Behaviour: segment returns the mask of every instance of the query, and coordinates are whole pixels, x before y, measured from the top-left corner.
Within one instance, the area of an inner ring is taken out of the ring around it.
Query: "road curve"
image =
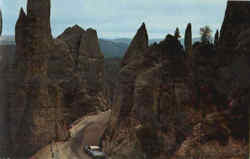
[[[38,159],[52,159],[52,155],[55,159],[91,159],[83,150],[83,146],[86,145],[97,145],[99,144],[99,140],[102,135],[103,134],[108,122],[110,117],[111,111],[109,110],[110,111],[103,112],[96,115],[87,116],[79,120],[79,122],[70,129],[71,137],[68,141],[64,142],[59,142],[48,145],[42,149],[33,156],[33,158]]]

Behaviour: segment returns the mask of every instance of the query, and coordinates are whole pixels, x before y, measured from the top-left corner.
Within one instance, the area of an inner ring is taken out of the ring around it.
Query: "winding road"
[[[109,111],[99,113],[99,114],[95,115],[87,116],[79,120],[79,122],[70,129],[71,137],[68,141],[64,142],[58,142],[48,145],[34,155],[33,158],[38,159],[92,159],[84,152],[83,147],[85,145],[99,145],[99,142],[100,138],[103,134],[109,120],[109,119],[111,112],[109,109]]]

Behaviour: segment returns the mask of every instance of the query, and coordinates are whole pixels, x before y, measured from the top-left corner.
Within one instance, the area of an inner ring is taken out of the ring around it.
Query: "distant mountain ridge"
[[[130,44],[119,42],[115,42],[105,39],[99,39],[99,42],[100,48],[103,53],[105,57],[105,58],[116,57],[123,57],[124,54],[129,45]]]
[[[115,43],[123,43],[130,44],[130,43],[132,39],[128,38],[119,38],[115,39],[104,39],[110,41],[111,41]],[[149,44],[152,44],[156,42],[157,43],[165,39],[157,38],[156,38],[154,39],[149,39]],[[196,41],[200,41],[200,37],[195,37],[197,38],[193,38],[193,43],[198,42]],[[184,38],[183,38],[181,39],[180,40],[181,44],[184,45]]]
[[[132,40],[133,39],[127,38],[119,38],[115,39],[99,39],[100,48],[104,54],[105,58],[110,57],[123,57],[123,56],[129,45]],[[150,45],[156,42],[157,43],[158,43],[164,39],[149,39],[149,45]],[[200,37],[195,37],[197,38],[193,38],[193,43],[200,41]],[[180,39],[182,46],[184,46],[184,39]]]
[[[102,52],[103,52],[105,58],[118,57],[123,57],[123,56],[129,45],[132,39],[128,38],[124,38],[110,39],[100,38],[99,40],[99,44]],[[15,45],[15,37],[10,35],[6,36],[1,36],[0,39],[0,45]],[[158,43],[164,39],[149,39],[149,44]],[[193,38],[193,43],[194,43],[201,40],[200,39],[198,36],[197,38]],[[184,46],[184,39],[180,39],[181,44]]]

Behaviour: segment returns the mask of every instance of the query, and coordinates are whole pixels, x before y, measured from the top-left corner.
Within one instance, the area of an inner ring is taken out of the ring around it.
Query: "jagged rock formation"
[[[220,38],[220,45],[231,48],[235,48],[237,43],[235,40],[239,34],[243,31],[244,31],[250,27],[249,17],[250,13],[250,2],[248,1],[228,1],[227,7],[223,24],[221,29]]]
[[[122,64],[122,67],[126,65],[132,60],[135,58],[140,58],[142,54],[141,53],[145,51],[145,50],[148,46],[148,36],[146,30],[145,24],[143,23],[140,28],[137,32],[135,37],[133,39],[130,45],[125,54],[121,66]]]
[[[148,37],[146,29],[145,24],[142,24],[142,25],[136,34],[130,45],[130,46],[127,51],[121,65],[121,68],[118,79],[119,83],[117,87],[118,90],[116,91],[114,103],[112,108],[113,112],[112,110],[113,115],[111,119],[111,127],[114,128],[119,121],[123,120],[128,116],[132,109],[134,100],[133,99],[134,86],[137,74],[141,71],[142,71],[142,67],[139,67],[143,65],[142,60],[138,59],[137,61],[132,60],[136,57],[141,57],[144,52],[148,47]],[[132,61],[132,62],[129,66],[130,61]]]
[[[2,12],[0,8],[0,37],[2,34]]]
[[[219,40],[219,31],[217,30],[214,37],[214,43],[215,47],[217,47]]]
[[[113,159],[122,155],[131,158],[178,158],[197,157],[224,158],[246,158],[248,146],[244,141],[249,139],[248,117],[250,93],[249,71],[250,27],[246,17],[250,15],[248,2],[229,2],[219,41],[217,45],[197,43],[190,47],[190,35],[186,48],[192,48],[192,54],[185,52],[179,41],[174,36],[169,35],[158,44],[148,45],[148,37],[145,24],[141,26],[127,51],[122,63],[112,110],[111,120],[105,134],[103,146]],[[16,26],[16,38],[17,46],[16,55],[6,73],[14,80],[7,80],[10,87],[8,91],[9,121],[10,140],[12,145],[14,157],[28,156],[47,144],[52,140],[63,140],[67,138],[67,132],[65,126],[85,114],[105,109],[105,103],[102,96],[103,62],[103,56],[98,46],[96,31],[92,29],[84,30],[77,25],[67,29],[57,39],[52,39],[49,22],[50,0],[28,0],[27,15],[22,9]],[[187,58],[186,54],[191,55],[191,58]],[[239,16],[239,10],[244,12]],[[191,25],[188,30],[189,35],[191,30]],[[14,73],[8,74],[9,69]],[[238,23],[238,19],[244,20]]]
[[[0,130],[1,128],[0,137],[0,155],[1,157],[6,156],[8,156],[9,152],[10,152],[9,147],[10,142],[9,137],[9,133],[8,129],[9,125],[8,120],[8,103],[7,99],[8,95],[6,92],[8,92],[8,84],[9,78],[5,78],[10,74],[5,70],[8,70],[8,65],[10,64],[11,60],[8,56],[14,53],[16,48],[10,45],[3,45],[1,46],[0,47]],[[6,54],[6,52],[9,52],[9,54]]]
[[[99,111],[106,110],[107,106],[103,96],[103,87],[104,57],[100,50],[98,43],[98,39],[96,31],[92,29],[83,30],[82,28],[76,25],[65,30],[56,40],[57,41],[64,44],[67,49],[67,55],[69,60],[65,59],[68,63],[68,74],[71,76],[64,75],[62,79],[62,86],[64,94],[64,103],[68,106],[71,116],[70,114],[69,122],[71,122],[86,114],[86,113]],[[51,64],[55,67],[59,67],[54,63],[51,58]],[[52,74],[53,77],[56,74]]]
[[[64,140],[69,136],[65,127],[86,113],[99,111],[104,109],[105,100],[102,97],[103,56],[98,46],[97,35],[93,29],[88,29],[86,32],[77,26],[73,27],[73,34],[69,33],[67,29],[63,35],[56,39],[52,39],[50,24],[50,0],[39,1],[35,0],[29,0],[27,6],[27,15],[22,8],[16,25],[16,54],[14,55],[13,63],[9,65],[8,72],[11,79],[7,82],[10,86],[8,99],[9,111],[10,137],[13,157],[26,157],[31,155],[44,146],[53,140]],[[74,30],[82,30],[82,35]],[[27,146],[23,146],[24,142]]]
[[[186,51],[188,55],[188,56],[192,56],[192,26],[190,22],[187,26],[186,31],[185,29],[185,33],[184,42]]]
[[[11,56],[10,63],[6,72],[9,86],[8,94],[8,112],[11,149],[11,153],[14,157],[28,157],[53,140],[66,140],[69,136],[67,126],[77,119],[88,113],[101,111],[107,109],[106,103],[102,93],[103,81],[103,55],[100,50],[96,31],[92,29],[85,31],[78,26],[67,29],[62,35],[55,39],[52,39],[50,24],[50,0],[45,0],[41,1],[35,0],[29,0],[27,4],[27,15],[22,8],[16,25],[16,54]]]
[[[15,157],[25,157],[29,156],[53,140],[63,140],[67,138],[65,126],[63,128],[64,119],[60,110],[61,105],[52,101],[52,99],[57,98],[58,94],[53,97],[50,90],[51,84],[48,75],[48,58],[50,51],[52,42],[52,38],[50,26],[50,0],[45,0],[41,1],[35,0],[29,0],[27,4],[27,13],[26,15],[22,8],[16,25],[16,60],[15,64],[16,68],[16,82],[17,89],[13,99],[9,99],[10,103],[9,110],[9,116],[11,140],[13,150],[11,154]],[[23,146],[24,142],[27,146]],[[55,91],[54,87],[51,88]]]
[[[227,11],[221,33],[220,39],[216,47],[212,44],[206,43],[195,43],[192,47],[192,54],[189,53],[188,48],[185,53],[182,47],[177,39],[173,36],[169,35],[160,43],[149,46],[145,45],[146,34],[137,34],[147,29],[139,29],[123,61],[119,76],[119,82],[117,90],[117,95],[113,104],[111,120],[105,134],[103,143],[106,152],[115,158],[121,156],[143,158],[169,158],[177,159],[190,157],[225,158],[247,158],[248,144],[244,141],[248,141],[249,135],[248,123],[249,95],[249,69],[249,46],[250,42],[249,38],[250,28],[247,21],[238,23],[234,22],[242,18],[238,14],[238,10],[244,10],[243,17],[249,17],[249,2],[235,2],[229,1]],[[232,54],[227,56],[226,51],[230,45],[230,52]],[[139,49],[130,49],[135,46],[146,46]],[[184,54],[191,54],[190,58]],[[133,57],[129,61],[127,57]],[[145,35],[140,37],[137,35]]]
[[[222,51],[226,57],[227,56],[225,50],[231,49],[232,56],[229,55],[229,62],[225,65],[218,68],[217,74],[219,79],[217,84],[218,91],[228,97],[235,102],[233,109],[238,113],[232,114],[231,122],[235,124],[234,129],[231,124],[232,133],[234,137],[244,138],[248,136],[248,130],[247,126],[242,126],[247,124],[247,110],[249,106],[249,101],[245,100],[249,94],[250,84],[248,79],[250,78],[249,65],[249,61],[250,57],[249,54],[250,50],[249,49],[250,39],[248,38],[250,26],[249,24],[248,18],[250,14],[249,10],[250,4],[248,1],[240,3],[238,2],[230,2],[229,0],[227,8],[225,19],[221,30],[220,42],[218,52]],[[237,119],[236,115],[241,115],[242,117]],[[233,29],[228,27],[233,26]],[[221,62],[221,58],[219,62]]]
[[[50,0],[29,0],[27,4],[27,14],[21,9],[16,25],[16,35],[15,33],[16,45],[12,48],[17,51],[9,51],[4,53],[6,67],[2,72],[8,86],[7,95],[9,135],[10,145],[8,149],[13,158],[28,157],[53,140],[65,140],[70,136],[67,128],[72,122],[89,113],[94,113],[108,109],[106,101],[103,96],[103,55],[100,50],[96,31],[92,29],[85,31],[78,26],[67,29],[62,35],[55,39],[52,38],[50,26]]]
[[[77,25],[75,25],[75,26],[67,28],[62,34],[57,37],[57,39],[58,39],[65,42],[68,46],[70,50],[72,53],[73,58],[76,64],[78,62],[77,57],[78,59],[79,48],[80,46],[81,36],[84,32],[85,34],[85,30],[84,30],[80,27]]]
[[[186,139],[176,154],[177,156],[186,157],[189,155],[193,156],[198,155],[197,149],[202,153],[204,157],[220,158],[224,156],[227,158],[244,158],[246,155],[248,145],[244,144],[244,140],[248,140],[248,123],[247,114],[249,106],[249,100],[246,99],[249,95],[249,65],[247,65],[249,58],[249,48],[246,46],[250,44],[249,38],[247,38],[249,28],[250,28],[247,18],[250,14],[249,9],[249,2],[235,2],[229,1],[227,5],[227,9],[223,25],[221,29],[221,35],[218,43],[214,46],[210,44],[202,44],[196,43],[193,50],[193,59],[194,67],[192,68],[193,76],[193,81],[196,87],[193,97],[195,102],[194,105],[199,106],[202,113],[203,119],[198,129],[197,127],[196,134],[201,135],[196,139],[194,134]],[[233,148],[236,144],[240,149]],[[239,18],[244,21],[237,22]],[[215,146],[220,152],[214,150]],[[229,153],[227,150],[233,150]],[[239,11],[243,11],[241,15]],[[194,145],[198,146],[196,149]]]
[[[111,120],[110,125],[106,133],[106,142],[104,144],[108,153],[113,153],[119,151],[119,154],[128,153],[125,155],[131,155],[136,148],[139,155],[143,152],[147,154],[149,158],[157,156],[169,150],[161,150],[161,146],[165,145],[167,142],[163,136],[169,127],[166,118],[171,114],[175,113],[186,103],[189,96],[188,88],[189,86],[183,82],[188,78],[188,73],[184,59],[185,53],[179,41],[173,35],[168,35],[165,40],[158,44],[154,44],[151,46],[143,45],[148,36],[144,25],[139,30],[133,39],[144,39],[140,41],[133,40],[132,46],[145,46],[140,49],[134,50],[129,50],[129,57],[133,57],[139,54],[141,58],[134,58],[127,62],[121,69],[119,76],[119,84],[117,90],[117,96],[113,105]],[[141,151],[139,151],[138,145],[135,147],[120,147],[118,143],[112,142],[119,140],[121,144],[135,144],[136,140],[142,146]],[[176,103],[176,108],[171,108],[173,103]],[[177,139],[177,135],[172,137]],[[126,133],[128,130],[131,134]],[[141,34],[143,29],[144,34]]]
[[[231,63],[233,61],[229,61],[234,58],[232,57],[235,53],[234,49],[237,45],[238,40],[236,40],[240,34],[245,31],[250,27],[250,23],[248,19],[250,13],[249,10],[250,6],[250,2],[248,1],[228,1],[225,16],[220,33],[219,43],[221,56],[220,57],[220,62],[223,64],[227,65]]]

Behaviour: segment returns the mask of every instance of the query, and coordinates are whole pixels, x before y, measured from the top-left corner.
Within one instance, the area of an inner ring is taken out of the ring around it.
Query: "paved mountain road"
[[[110,111],[103,112],[96,115],[93,115],[82,118],[79,122],[70,129],[71,135],[72,136],[69,140],[65,142],[61,142],[53,143],[52,144],[47,146],[41,150],[33,156],[36,159],[52,159],[52,155],[51,148],[52,146],[52,148],[54,159],[92,159],[84,152],[83,147],[85,145],[98,145],[99,143],[100,138],[102,135],[106,127],[110,117],[111,111],[109,110]]]

